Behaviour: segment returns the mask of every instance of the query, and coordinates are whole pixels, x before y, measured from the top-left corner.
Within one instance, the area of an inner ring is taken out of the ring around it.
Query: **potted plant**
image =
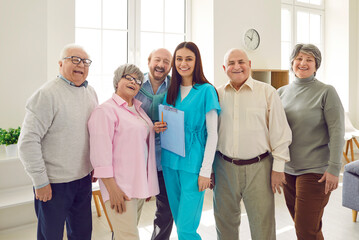
[[[0,128],[0,145],[5,145],[6,153],[8,157],[13,157],[17,156],[17,144],[20,133],[21,128],[19,127],[15,129],[13,128],[9,128],[8,130]]]

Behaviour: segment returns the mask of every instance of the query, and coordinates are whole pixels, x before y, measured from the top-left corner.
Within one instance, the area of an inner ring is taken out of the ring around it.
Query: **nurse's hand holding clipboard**
[[[198,178],[198,187],[200,192],[205,190],[206,189],[210,187],[211,183],[211,179],[206,177],[200,176]],[[157,122],[154,123],[154,129],[156,133],[164,132],[167,128],[167,123],[165,122],[163,122],[163,111],[161,114],[161,121]]]

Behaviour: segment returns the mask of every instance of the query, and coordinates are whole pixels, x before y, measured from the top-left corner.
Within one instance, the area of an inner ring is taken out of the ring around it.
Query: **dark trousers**
[[[324,193],[325,189],[325,182],[318,184],[318,180],[323,176],[323,174],[305,174],[296,176],[285,174],[287,183],[284,187],[284,194],[287,206],[295,224],[296,233],[298,240],[320,240],[324,239],[322,232],[322,219],[324,208],[327,204],[329,200],[330,193],[326,194]]]
[[[44,202],[35,199],[35,211],[38,219],[37,240],[62,240],[64,231],[64,223],[66,223],[67,236],[68,240],[90,240],[92,231],[92,219],[91,204],[92,188],[90,175],[89,175],[81,179],[66,183],[51,184],[52,192],[52,198],[50,201]]]
[[[170,238],[171,233],[173,224],[173,219],[168,200],[165,184],[162,171],[158,171],[158,178],[160,190],[160,192],[156,197],[156,205],[157,207],[155,215],[154,224],[154,230],[152,235],[151,240],[169,240]]]

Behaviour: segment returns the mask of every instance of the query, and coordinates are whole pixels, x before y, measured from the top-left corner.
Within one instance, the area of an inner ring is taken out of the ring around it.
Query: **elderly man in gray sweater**
[[[38,219],[38,226],[37,239],[63,239],[64,223],[66,223],[68,239],[91,239],[92,225],[91,202],[91,174],[92,168],[89,157],[89,144],[87,122],[92,111],[98,104],[97,96],[94,90],[86,80],[91,62],[88,55],[82,47],[71,44],[64,47],[59,62],[59,75],[56,79],[47,82],[31,96],[26,105],[26,113],[19,141],[19,154],[26,171],[33,182],[34,190],[35,211]]]

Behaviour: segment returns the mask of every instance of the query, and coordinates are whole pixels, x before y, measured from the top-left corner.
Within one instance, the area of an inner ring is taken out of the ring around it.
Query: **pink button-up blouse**
[[[117,184],[126,195],[130,198],[139,198],[141,199],[157,195],[159,191],[156,166],[155,153],[155,134],[153,130],[153,123],[140,106],[141,102],[135,99],[132,101],[140,117],[127,109],[128,103],[115,93],[112,98],[107,101],[96,108],[91,115],[88,123],[88,127],[90,136],[90,157],[94,170],[94,177],[99,178],[109,178],[114,177]],[[109,194],[101,179],[99,183],[102,196],[104,201],[109,200]],[[147,141],[148,138],[148,159],[145,159],[145,152]],[[148,129],[141,118],[145,120],[149,126],[150,132],[148,137]]]

